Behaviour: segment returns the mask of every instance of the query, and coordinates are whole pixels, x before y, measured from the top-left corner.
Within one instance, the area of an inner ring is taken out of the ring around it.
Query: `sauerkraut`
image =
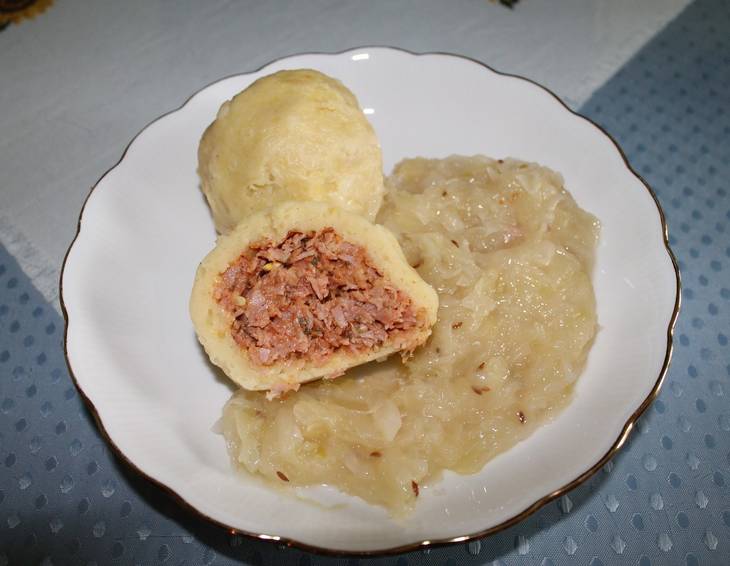
[[[539,165],[510,160],[455,156],[444,159],[408,159],[399,164],[387,182],[387,194],[377,220],[395,233],[410,263],[439,294],[438,318],[429,341],[404,362],[398,357],[358,367],[334,381],[320,381],[303,386],[299,392],[268,402],[262,393],[238,391],[223,409],[222,428],[235,466],[281,485],[329,484],[374,504],[384,506],[395,516],[404,516],[413,508],[424,487],[437,480],[443,469],[465,474],[478,472],[491,458],[514,445],[559,411],[568,401],[597,329],[595,302],[590,276],[599,230],[597,219],[577,206],[559,174]]]

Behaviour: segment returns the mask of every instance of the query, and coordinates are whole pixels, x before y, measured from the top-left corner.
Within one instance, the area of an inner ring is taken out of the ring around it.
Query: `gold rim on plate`
[[[525,519],[548,503],[565,494],[590,478],[612,458],[627,441],[639,418],[658,395],[669,367],[673,350],[673,335],[681,304],[681,278],[678,264],[669,244],[668,227],[664,213],[656,195],[646,181],[631,167],[625,154],[617,142],[603,127],[568,107],[557,95],[537,82],[522,76],[498,71],[480,61],[466,56],[443,52],[416,53],[400,48],[370,45],[350,48],[336,53],[313,52],[288,55],[274,60],[248,73],[237,73],[218,79],[195,92],[178,107],[160,116],[148,124],[129,142],[119,160],[103,174],[91,189],[82,206],[75,236],[64,257],[60,278],[59,298],[64,320],[64,357],[73,382],[102,435],[117,457],[133,471],[165,492],[180,505],[199,517],[226,530],[232,535],[243,535],[255,539],[277,543],[315,553],[336,556],[359,556],[366,557],[383,556],[463,542],[485,537],[506,529]],[[443,55],[468,60],[498,75],[520,79],[536,86],[551,96],[567,111],[592,125],[611,141],[623,160],[626,167],[642,184],[654,201],[661,223],[664,246],[673,266],[676,282],[676,293],[674,306],[667,330],[667,345],[661,370],[649,394],[625,423],[619,435],[606,453],[590,468],[568,483],[539,499],[519,513],[506,521],[484,530],[451,538],[421,541],[387,549],[367,551],[346,551],[316,546],[282,536],[250,532],[232,527],[207,515],[192,505],[174,490],[161,481],[145,473],[125,455],[109,435],[97,410],[90,398],[84,392],[75,376],[68,356],[67,343],[69,317],[63,297],[63,277],[69,254],[80,234],[82,217],[90,196],[105,177],[122,162],[134,141],[156,122],[180,110],[196,95],[219,81],[237,76],[255,73],[274,63],[290,57],[304,55],[340,55],[355,50],[374,49],[388,49],[416,56]]]

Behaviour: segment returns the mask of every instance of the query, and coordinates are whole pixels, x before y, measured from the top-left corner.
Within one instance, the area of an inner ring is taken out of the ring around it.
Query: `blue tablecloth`
[[[0,564],[237,564],[355,564],[361,562],[404,565],[413,564],[623,564],[730,564],[730,404],[730,360],[728,340],[730,332],[730,4],[727,0],[697,0],[585,103],[582,112],[602,125],[620,142],[632,164],[655,189],[667,215],[673,248],[678,257],[684,278],[683,309],[676,330],[676,352],[664,388],[621,453],[589,481],[512,528],[481,541],[371,560],[325,557],[237,536],[200,521],[114,459],[82,404],[67,374],[62,347],[63,321],[34,288],[9,254],[0,247]]]

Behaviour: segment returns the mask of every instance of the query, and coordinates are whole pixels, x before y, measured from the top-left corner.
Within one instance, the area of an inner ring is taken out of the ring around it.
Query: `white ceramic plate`
[[[333,55],[309,54],[279,60],[258,71],[221,80],[194,95],[183,107],[150,124],[131,144],[120,163],[102,178],[90,195],[81,216],[79,233],[67,256],[62,279],[62,297],[67,319],[66,353],[73,376],[111,442],[134,467],[210,519],[244,533],[324,550],[368,553],[476,537],[513,523],[589,476],[623,443],[639,414],[655,396],[669,360],[672,328],[678,309],[679,276],[667,246],[664,219],[650,191],[630,169],[615,143],[593,124],[568,110],[548,91],[524,79],[500,74],[465,58],[441,54],[416,55],[388,48],[364,48]],[[200,136],[223,102],[260,77],[283,68],[316,68],[343,81],[357,96],[382,142],[386,172],[403,157],[477,153],[539,162],[561,172],[578,203],[601,219],[602,229],[594,280],[601,328],[571,405],[555,420],[472,476],[449,474],[435,487],[424,491],[414,514],[405,522],[393,523],[382,510],[351,498],[316,489],[310,496],[321,501],[345,501],[345,505],[320,505],[288,497],[232,472],[222,438],[210,432],[232,390],[210,366],[196,340],[188,314],[188,298],[197,264],[214,245],[215,234],[209,212],[198,186],[196,153]]]

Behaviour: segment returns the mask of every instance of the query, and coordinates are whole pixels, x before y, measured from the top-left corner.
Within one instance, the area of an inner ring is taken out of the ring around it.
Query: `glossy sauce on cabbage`
[[[595,302],[590,276],[599,230],[598,220],[578,207],[563,185],[562,176],[544,167],[514,160],[454,156],[446,159],[407,159],[400,163],[387,181],[387,196],[376,220],[395,233],[410,262],[439,294],[438,320],[429,341],[404,363],[398,356],[356,368],[336,380],[323,380],[303,386],[297,393],[269,402],[261,392],[238,391],[224,408],[221,424],[235,466],[282,485],[331,485],[403,517],[413,508],[423,488],[436,481],[444,469],[466,474],[478,472],[491,458],[514,445],[567,404],[597,329]]]

